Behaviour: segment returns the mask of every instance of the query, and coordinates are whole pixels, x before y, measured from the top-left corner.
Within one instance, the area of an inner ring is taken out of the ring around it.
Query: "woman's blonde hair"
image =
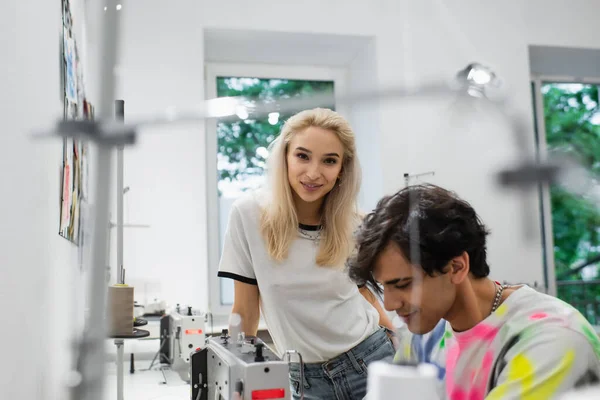
[[[317,127],[334,132],[343,144],[344,151],[339,179],[333,188],[325,197],[322,208],[321,221],[322,230],[320,248],[316,258],[317,266],[343,266],[354,249],[353,233],[359,222],[356,201],[360,187],[361,174],[359,162],[357,158],[354,133],[349,124],[341,115],[329,109],[315,108],[315,109],[303,111],[289,118],[284,125],[279,136],[269,146],[268,172],[270,180],[270,202],[262,209],[261,222],[261,232],[266,242],[268,254],[277,261],[286,260],[291,243],[297,235],[299,222],[288,177],[287,154],[290,141],[294,135],[310,127]]]

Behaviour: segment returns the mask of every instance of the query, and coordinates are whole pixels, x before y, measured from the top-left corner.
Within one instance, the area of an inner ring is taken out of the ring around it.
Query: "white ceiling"
[[[360,52],[373,39],[365,36],[354,36],[323,34],[315,34],[246,30],[206,29],[204,35],[204,41],[205,61],[210,62],[219,62],[296,65],[337,67],[348,66]]]

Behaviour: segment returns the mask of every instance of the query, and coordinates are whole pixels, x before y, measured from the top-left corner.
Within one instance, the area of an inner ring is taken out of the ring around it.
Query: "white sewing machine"
[[[198,314],[193,312],[191,307],[187,307],[187,311],[179,310],[175,310],[160,319],[160,334],[161,340],[160,357],[160,361],[171,365],[172,370],[176,371],[184,381],[189,382],[190,354],[198,349],[204,348],[206,341],[206,334],[207,314]]]
[[[229,400],[280,399],[291,400],[289,376],[289,362],[281,359],[275,354],[257,337],[246,338],[242,333],[235,339],[231,338],[227,329],[224,329],[220,337],[212,337],[207,340],[206,347],[193,353],[190,366],[191,384],[191,400],[206,400],[210,399]],[[302,365],[301,356],[295,352],[291,351],[286,353],[286,358],[293,354],[297,354]]]
[[[289,376],[289,359],[291,355],[297,355],[303,368],[302,355],[291,350],[285,353],[286,360],[282,360],[272,352],[257,338],[247,338],[241,333],[236,340],[229,336],[228,330],[224,329],[220,337],[209,337],[205,348],[194,352],[191,356],[190,372],[191,378],[191,400],[217,400],[291,399]],[[411,365],[396,365],[381,361],[369,364],[368,389],[366,400],[387,400],[401,393],[403,398],[410,400],[439,400],[437,377],[437,369],[429,364]],[[303,399],[303,392],[299,395]]]

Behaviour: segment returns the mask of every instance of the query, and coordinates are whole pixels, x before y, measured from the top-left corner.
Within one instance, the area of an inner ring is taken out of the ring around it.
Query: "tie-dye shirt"
[[[446,357],[446,347],[448,343],[448,339],[452,337],[451,329],[447,321],[441,320],[431,332],[423,335],[418,335],[410,333],[407,328],[396,333],[400,342],[393,362],[399,363],[407,361],[433,364],[438,370],[438,377],[440,384],[438,388],[440,399],[445,399],[445,393]]]
[[[453,332],[448,323],[444,335],[436,335],[437,340],[431,355],[435,355],[435,363],[439,366],[445,365],[445,397],[451,400],[540,399],[552,399],[565,392],[577,387],[592,383],[600,383],[600,339],[594,329],[577,310],[557,298],[540,293],[527,286],[522,286],[511,294],[494,313],[468,331],[462,332]],[[410,359],[421,361],[427,361],[414,352],[414,345]],[[406,358],[401,355],[397,359]]]

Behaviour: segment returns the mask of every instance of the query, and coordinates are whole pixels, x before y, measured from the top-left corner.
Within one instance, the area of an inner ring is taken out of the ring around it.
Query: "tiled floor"
[[[164,371],[164,375],[157,366],[150,370],[146,370],[150,364],[150,360],[141,360],[136,362],[136,372],[130,375],[129,368],[129,362],[125,362],[124,383],[124,400],[190,400],[190,387],[186,382],[182,381],[177,373],[168,370]],[[104,395],[104,400],[117,400],[117,372],[116,363],[111,362],[106,365],[106,375]]]

